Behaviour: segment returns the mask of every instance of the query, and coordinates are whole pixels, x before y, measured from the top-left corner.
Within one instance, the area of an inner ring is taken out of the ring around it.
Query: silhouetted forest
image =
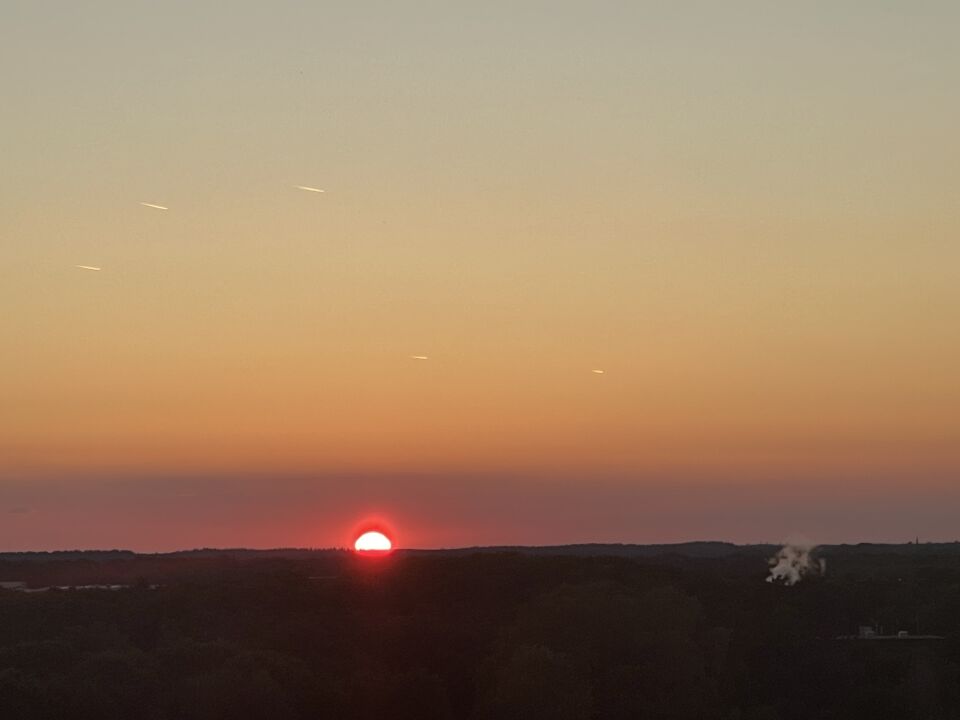
[[[25,583],[27,587],[123,584],[121,589],[0,589],[0,717],[19,720],[122,719],[245,720],[326,718],[411,720],[478,719],[827,720],[960,718],[960,547],[947,545],[825,547],[828,573],[789,587],[765,582],[770,548],[704,544],[677,547],[589,546],[556,549],[405,553],[370,559],[339,551],[201,552],[148,556],[122,552],[1,555],[0,581]],[[867,624],[885,633],[937,635],[944,639],[842,640]]]

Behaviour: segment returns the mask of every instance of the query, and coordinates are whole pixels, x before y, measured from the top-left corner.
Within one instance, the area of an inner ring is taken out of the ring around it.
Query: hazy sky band
[[[770,540],[769,497],[794,497],[782,535],[814,529],[835,539],[897,539],[915,524],[946,540],[956,532],[940,511],[960,468],[960,250],[960,171],[957,6],[948,2],[232,3],[230,14],[213,2],[5,3],[0,10],[1,131],[8,141],[0,171],[0,511],[17,521],[0,522],[0,547],[41,543],[58,527],[58,547],[102,539],[52,488],[71,483],[119,514],[152,496],[140,477],[248,477],[258,499],[292,477],[313,477],[323,493],[315,505],[279,490],[275,524],[201,505],[161,534],[118,523],[115,545],[176,547],[205,537],[331,543],[367,505],[412,518],[418,543],[468,544],[495,536],[469,509],[480,494],[502,510],[502,536],[556,542],[604,534],[603,513],[623,540],[715,536]],[[679,487],[746,485],[735,514],[704,525],[705,495],[663,506],[660,525],[644,514],[644,492],[659,498],[666,481]],[[551,512],[510,513],[517,478],[533,478]],[[825,511],[820,489],[842,488],[846,513]],[[105,479],[127,477],[132,488],[113,499]],[[857,520],[856,495],[872,498],[876,510]],[[435,507],[437,518],[409,512],[407,503]]]

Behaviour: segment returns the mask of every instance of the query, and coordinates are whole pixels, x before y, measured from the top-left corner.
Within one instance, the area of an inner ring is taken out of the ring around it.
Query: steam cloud
[[[824,574],[826,567],[825,558],[816,559],[811,556],[817,546],[809,543],[787,543],[769,562],[771,567],[767,582],[781,582],[785,585],[790,586],[795,585],[805,576],[811,574]]]

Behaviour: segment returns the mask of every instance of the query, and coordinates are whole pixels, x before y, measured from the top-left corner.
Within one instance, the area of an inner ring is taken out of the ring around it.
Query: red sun
[[[392,548],[392,541],[383,533],[375,530],[371,530],[363,533],[357,538],[354,544],[355,550],[360,553],[371,554],[382,554],[390,552]]]

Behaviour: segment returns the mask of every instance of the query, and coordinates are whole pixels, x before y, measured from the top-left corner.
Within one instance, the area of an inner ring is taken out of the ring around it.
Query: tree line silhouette
[[[833,552],[827,575],[788,588],[765,582],[765,558],[755,551],[638,557],[505,551],[359,558],[348,553],[128,555],[0,558],[0,580],[26,579],[32,586],[129,582],[120,590],[53,590],[31,593],[0,589],[0,715],[10,719],[231,720],[344,718],[408,720],[485,719],[823,720],[960,718],[960,563],[954,551],[888,551],[856,547]],[[864,624],[943,635],[944,641],[877,642],[837,639]]]

